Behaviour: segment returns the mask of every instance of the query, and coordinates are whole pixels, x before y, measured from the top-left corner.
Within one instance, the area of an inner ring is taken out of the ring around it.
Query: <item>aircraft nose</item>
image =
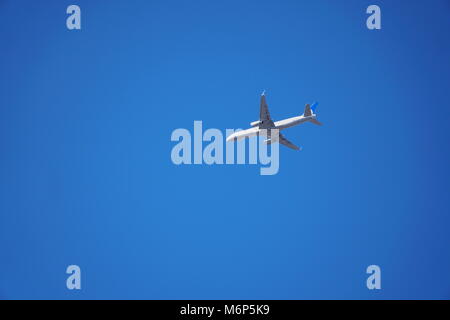
[[[234,132],[233,134],[229,135],[226,139],[226,142],[232,141],[235,136]]]

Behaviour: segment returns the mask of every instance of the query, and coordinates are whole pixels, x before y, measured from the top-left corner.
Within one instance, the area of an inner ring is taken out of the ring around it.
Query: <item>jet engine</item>
[[[258,120],[260,121],[255,121],[250,123],[251,127],[255,127],[260,125],[262,122],[263,121]]]

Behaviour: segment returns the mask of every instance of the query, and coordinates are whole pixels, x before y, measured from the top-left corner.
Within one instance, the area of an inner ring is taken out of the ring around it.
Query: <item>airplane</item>
[[[317,120],[315,110],[318,104],[317,102],[312,105],[306,104],[303,115],[297,116],[274,122],[271,118],[266,101],[265,91],[261,94],[260,107],[260,119],[250,123],[251,128],[244,130],[235,132],[227,137],[226,141],[239,140],[258,135],[266,135],[267,139],[263,142],[270,144],[277,142],[295,150],[300,150],[300,148],[295,145],[284,137],[280,132],[277,140],[277,137],[272,138],[270,134],[270,130],[273,129],[283,130],[287,128],[301,124],[305,122],[310,122],[317,125],[322,125],[322,123]]]

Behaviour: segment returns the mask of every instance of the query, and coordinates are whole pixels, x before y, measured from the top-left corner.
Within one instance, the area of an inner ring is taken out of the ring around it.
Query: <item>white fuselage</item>
[[[253,127],[245,130],[238,131],[234,133],[227,137],[226,141],[231,141],[234,139],[240,140],[244,138],[251,137],[257,135],[267,135],[267,130],[272,129],[284,130],[284,129],[295,126],[316,118],[316,114],[309,116],[302,116],[304,115],[289,118],[282,120],[274,122],[274,125],[275,126],[263,129],[258,126]]]

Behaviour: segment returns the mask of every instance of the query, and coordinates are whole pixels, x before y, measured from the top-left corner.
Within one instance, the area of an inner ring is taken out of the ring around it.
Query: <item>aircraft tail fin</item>
[[[305,105],[304,114],[303,114],[305,117],[310,116],[312,115],[312,111],[310,105],[308,104]]]
[[[316,107],[317,109],[318,104],[316,101],[311,107],[310,104],[307,104],[305,105],[304,114],[305,117],[308,116],[314,115],[315,113]]]
[[[315,115],[315,111],[317,107],[318,103],[316,102],[311,106],[308,104],[306,104],[304,114],[305,117],[311,116]],[[322,125],[322,123],[318,121],[314,116],[313,118],[309,120],[311,122],[317,125]]]

